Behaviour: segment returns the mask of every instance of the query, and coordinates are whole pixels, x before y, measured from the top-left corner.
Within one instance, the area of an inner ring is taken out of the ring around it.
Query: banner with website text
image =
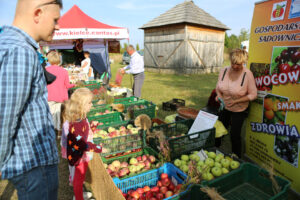
[[[253,72],[258,90],[258,99],[251,103],[250,111],[246,126],[246,155],[261,166],[274,166],[275,173],[287,179],[291,182],[291,186],[296,192],[300,193],[300,168],[299,164],[300,144],[300,61],[300,0],[271,0],[262,2],[256,3],[253,16],[251,30],[248,68]]]

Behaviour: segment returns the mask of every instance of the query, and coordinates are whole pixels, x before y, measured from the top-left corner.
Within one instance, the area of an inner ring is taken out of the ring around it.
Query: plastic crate
[[[151,132],[156,131],[162,131],[165,135],[168,141],[171,153],[171,160],[173,160],[178,157],[179,157],[183,154],[188,154],[192,151],[203,149],[211,147],[214,147],[215,141],[215,128],[209,129],[204,131],[198,132],[191,134],[187,134],[192,125],[195,120],[187,119],[189,120],[184,120],[159,126],[153,127],[151,128]],[[154,150],[159,151],[159,144],[158,139],[153,138],[149,140],[149,144]]]
[[[140,99],[134,96],[130,96],[132,97],[121,98],[115,99],[114,102],[115,104],[119,104],[126,103],[135,102],[139,100]]]
[[[87,116],[90,117],[95,116],[95,114],[99,113],[103,113],[103,115],[107,115],[103,112],[107,111],[105,110],[112,111],[112,107],[110,106],[106,106],[102,107],[96,107],[98,108],[91,109],[89,113],[87,113]],[[109,114],[113,114],[111,113],[106,113]],[[99,116],[101,115],[96,115]]]
[[[143,130],[139,130],[138,133],[134,134],[119,136],[118,137],[106,138],[104,139],[100,137],[98,138],[94,138],[93,141],[96,144],[101,144],[103,148],[109,149],[111,151],[107,153],[103,153],[100,155],[104,157],[108,156],[113,155],[111,156],[118,155],[116,154],[127,152],[136,149],[142,148],[144,145],[144,134],[145,134]],[[120,127],[113,127],[117,129]]]
[[[156,164],[158,161],[158,156],[157,152],[155,152],[152,148],[148,147],[144,147],[141,151],[134,152],[123,156],[119,156],[108,159],[106,159],[103,157],[102,156],[102,161],[107,164],[111,164],[113,161],[118,160],[121,162],[129,162],[130,158],[135,158],[139,156],[146,155],[146,154],[155,156],[156,158]],[[142,171],[133,175],[129,175],[122,178],[118,178],[121,180],[141,174],[150,171],[148,170],[146,171]]]
[[[134,190],[142,187],[147,186],[151,187],[156,186],[157,182],[160,178],[161,173],[167,173],[171,179],[179,184],[182,184],[184,180],[185,180],[187,176],[180,170],[174,166],[175,165],[169,163],[165,163],[163,166],[157,169],[154,169],[139,175],[124,179],[125,180],[121,180],[118,178],[113,178],[113,180],[117,187],[122,190],[123,193],[127,193],[130,190]],[[164,199],[166,200],[175,199],[178,195],[172,195],[174,196]],[[177,185],[176,183],[174,184]]]
[[[176,111],[177,109],[178,108],[182,106],[185,106],[185,100],[181,99],[173,98],[175,99],[170,100],[172,101],[164,102],[162,104],[162,109],[166,111]]]
[[[144,100],[137,100],[139,101],[129,102],[122,102],[119,104],[123,104],[125,108],[124,111],[126,114],[129,108],[133,111],[129,113],[132,114],[131,118],[134,119],[138,116],[142,114],[147,114],[151,119],[155,117],[155,113],[156,105],[154,103]],[[139,106],[139,109],[136,109],[135,106]],[[140,106],[145,106],[145,108],[140,108]]]
[[[193,185],[187,193],[180,195],[180,199],[185,200],[192,200],[196,199],[207,200],[211,200],[204,192],[200,191],[200,187],[207,187],[216,188],[220,195],[227,200],[242,200],[246,199],[265,200],[284,200],[288,199],[288,190],[290,186],[290,182],[280,177],[275,176],[275,178],[282,191],[275,195],[272,188],[272,183],[269,177],[267,171],[253,164],[249,163],[243,163],[239,169],[235,170],[231,173],[209,182],[204,182],[200,185]]]
[[[89,122],[96,121],[100,122],[98,123],[104,123],[99,127],[101,130],[101,126],[103,130],[103,127],[109,127],[111,123],[112,124],[116,122],[121,122],[123,119],[122,114],[118,112],[113,112],[115,113],[106,114],[108,115],[103,115],[88,117]]]
[[[85,81],[83,82],[87,85],[92,84],[99,84],[100,82],[100,80],[94,80],[90,81]]]

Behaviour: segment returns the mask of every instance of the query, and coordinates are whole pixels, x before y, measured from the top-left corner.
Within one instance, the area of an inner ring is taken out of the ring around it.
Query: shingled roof
[[[229,28],[218,20],[206,12],[202,9],[195,5],[193,1],[186,1],[182,3],[177,5],[171,9],[157,17],[141,27],[141,29],[145,29],[155,27],[163,26],[172,24],[185,23],[190,23],[194,24],[201,25],[218,28],[220,29],[229,30]]]

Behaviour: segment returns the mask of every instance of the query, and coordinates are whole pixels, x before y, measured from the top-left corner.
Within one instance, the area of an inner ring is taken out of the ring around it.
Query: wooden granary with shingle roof
[[[153,71],[165,73],[192,74],[208,73],[217,71],[223,65],[223,56],[225,35],[225,31],[229,29],[228,27],[200,8],[195,5],[193,1],[185,1],[157,17],[141,27],[144,31],[144,58],[145,68],[149,71]]]

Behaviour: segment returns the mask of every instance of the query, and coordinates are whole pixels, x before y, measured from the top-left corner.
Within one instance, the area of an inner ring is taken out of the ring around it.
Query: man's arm
[[[33,74],[37,69],[33,69],[34,65],[37,61],[33,51],[26,49],[22,47],[17,47],[7,51],[0,56],[0,64],[0,131],[0,170],[4,164],[8,160],[12,150],[13,143],[14,143],[13,139],[16,133],[16,129],[20,121],[19,121],[22,114],[23,109],[29,97],[32,83]]]

